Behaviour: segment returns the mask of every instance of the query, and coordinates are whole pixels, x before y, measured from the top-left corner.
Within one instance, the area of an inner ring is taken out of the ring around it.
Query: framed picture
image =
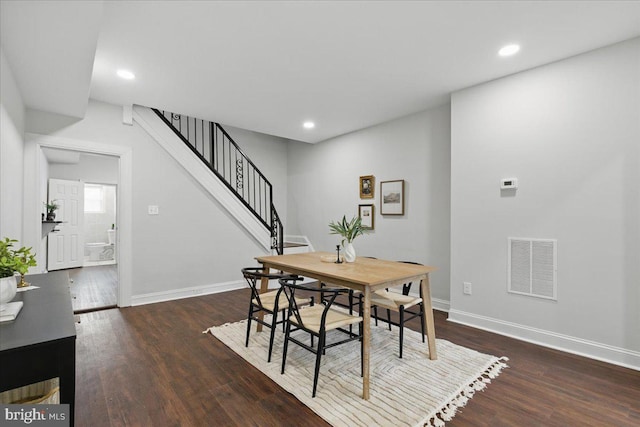
[[[393,181],[384,181],[380,183],[381,201],[381,215],[404,215],[404,180],[395,180]]]
[[[374,190],[375,186],[374,182],[374,178],[373,174],[368,176],[360,176],[360,198],[365,199],[374,198]]]
[[[361,219],[361,223],[364,228],[372,230],[374,229],[374,204],[359,204],[358,214]]]

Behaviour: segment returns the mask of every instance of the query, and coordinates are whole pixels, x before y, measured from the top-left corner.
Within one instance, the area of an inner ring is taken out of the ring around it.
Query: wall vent
[[[550,299],[557,300],[557,240],[549,239],[515,238],[509,237],[508,242],[508,292]]]

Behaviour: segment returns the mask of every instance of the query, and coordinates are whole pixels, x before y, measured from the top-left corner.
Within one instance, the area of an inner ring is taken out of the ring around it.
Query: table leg
[[[264,277],[261,279],[261,283],[260,294],[262,294],[268,291],[268,282],[269,282],[268,278]],[[258,322],[256,322],[256,330],[257,332],[261,332],[263,328],[262,324]],[[269,273],[270,269],[268,266],[264,266],[263,271],[266,275],[267,274]],[[264,314],[261,310],[258,314],[258,318],[263,321]]]
[[[371,297],[370,288],[366,286],[363,292],[364,296],[363,309],[363,356],[363,399],[369,400],[369,394],[370,362],[370,317]]]
[[[429,352],[429,358],[432,360],[436,360],[437,356],[435,336],[435,329],[432,305],[430,290],[429,275],[428,273],[421,281],[421,289],[425,314],[424,319],[424,325],[427,336]]]

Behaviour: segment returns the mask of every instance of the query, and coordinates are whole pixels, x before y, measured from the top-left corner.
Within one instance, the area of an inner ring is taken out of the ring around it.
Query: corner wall
[[[450,319],[640,369],[640,39],[635,39],[454,93],[452,97],[451,236],[451,306]],[[557,302],[507,293],[507,237],[553,238],[558,240]],[[518,177],[520,187],[514,192],[500,192],[500,179]],[[463,295],[463,281],[472,282],[473,295]]]
[[[437,267],[437,271],[430,274],[433,302],[438,308],[447,309],[449,300],[449,225],[450,123],[449,104],[325,141],[314,145],[290,142],[288,164],[289,172],[288,234],[308,235],[316,250],[333,252],[340,241],[339,236],[329,234],[329,221],[358,215],[358,204],[374,204],[374,231],[356,239],[354,243],[358,256],[371,256],[394,260],[414,261]],[[380,215],[380,181],[405,179],[405,214],[401,216]],[[359,176],[375,175],[374,199],[359,199]]]

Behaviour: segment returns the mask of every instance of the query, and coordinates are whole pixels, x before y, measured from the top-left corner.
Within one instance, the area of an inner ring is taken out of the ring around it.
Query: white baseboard
[[[447,300],[443,300],[435,298],[432,298],[432,309],[445,312],[449,312],[450,308],[450,302]]]
[[[535,344],[613,364],[640,371],[640,352],[574,337],[510,322],[451,309],[449,313],[448,321],[484,330]]]
[[[248,284],[243,280],[236,280],[222,283],[199,286],[178,289],[132,296],[132,306],[136,306],[179,299],[194,297],[211,294],[219,293],[237,289],[246,288]]]

